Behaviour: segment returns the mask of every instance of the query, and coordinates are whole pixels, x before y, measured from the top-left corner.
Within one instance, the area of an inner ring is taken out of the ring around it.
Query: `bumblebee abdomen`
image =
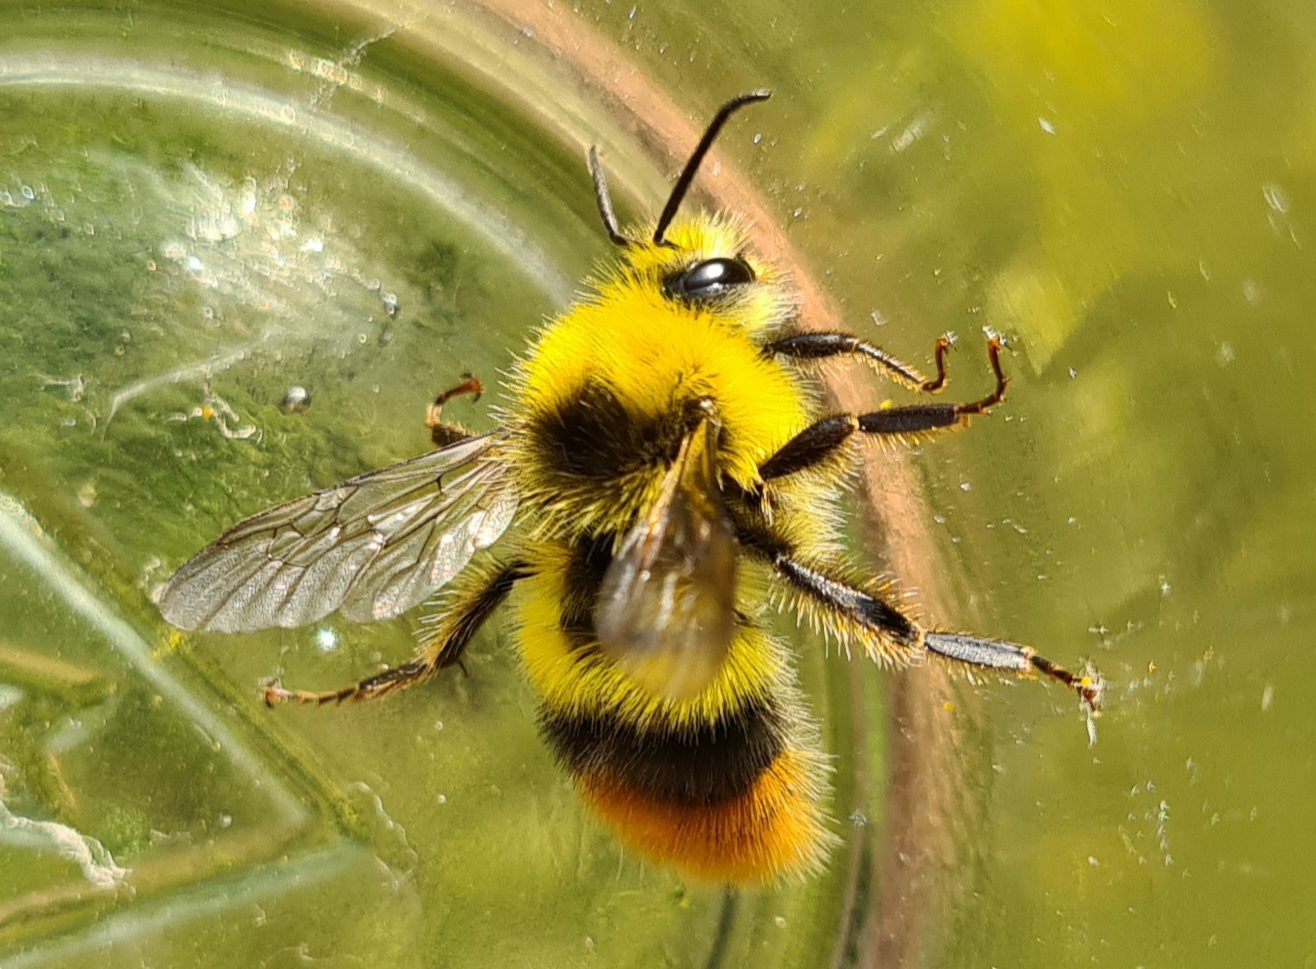
[[[786,720],[775,697],[749,699],[744,706],[705,723],[678,726],[660,721],[641,727],[611,717],[553,710],[545,704],[540,717],[541,732],[568,770],[577,778],[602,773],[654,802],[682,808],[724,803],[745,796],[759,777],[783,754],[789,742]]]
[[[541,732],[585,799],[624,844],[648,860],[673,865],[696,877],[735,883],[806,874],[819,867],[831,842],[822,811],[826,768],[821,754],[804,739],[809,732],[795,704],[771,695],[705,724],[681,726],[656,722],[643,730],[612,718],[555,712],[545,705],[540,717]]]
[[[522,659],[528,678],[540,697],[540,731],[589,804],[634,852],[708,879],[741,882],[805,873],[819,866],[830,843],[823,807],[827,769],[813,725],[798,694],[786,649],[749,619],[743,616],[718,679],[692,700],[673,701],[647,694],[603,655],[593,634],[592,613],[609,545],[601,541],[542,545],[529,552],[532,574],[522,583],[515,601]],[[741,599],[753,599],[753,588],[746,588]]]
[[[681,804],[659,799],[614,769],[604,766],[572,773],[581,796],[609,826],[618,840],[647,861],[672,865],[693,876],[721,883],[767,882],[780,877],[801,877],[817,872],[837,839],[824,827],[818,803],[824,786],[825,767],[820,754],[811,749],[785,749],[758,775],[744,793],[720,802]]]

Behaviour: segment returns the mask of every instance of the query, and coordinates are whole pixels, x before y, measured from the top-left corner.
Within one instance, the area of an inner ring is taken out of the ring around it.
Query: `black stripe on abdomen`
[[[781,714],[772,698],[749,700],[739,709],[709,723],[692,726],[667,725],[643,729],[615,719],[541,711],[540,730],[567,770],[575,774],[609,773],[636,793],[660,803],[679,805],[714,805],[742,796],[785,749],[785,731]]]

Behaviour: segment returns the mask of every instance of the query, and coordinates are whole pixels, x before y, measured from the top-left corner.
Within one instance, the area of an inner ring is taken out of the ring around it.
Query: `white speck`
[[[898,134],[892,141],[890,146],[892,153],[901,153],[910,147],[924,135],[931,120],[931,116],[925,113],[917,117]]]
[[[332,652],[338,647],[338,637],[334,630],[327,628],[321,628],[316,631],[314,635],[314,641],[317,648],[323,652]]]
[[[1172,588],[1168,580],[1162,576],[1160,580],[1160,591],[1163,596],[1168,596],[1171,594]]]
[[[1264,712],[1269,710],[1273,703],[1274,695],[1274,686],[1268,683],[1263,690],[1261,700],[1260,709]]]
[[[966,492],[970,492],[972,487],[970,482],[965,481],[960,483],[959,487],[961,491]]]
[[[1075,369],[1071,367],[1072,368],[1068,368],[1068,374],[1071,379],[1076,378],[1078,373]]]
[[[1092,867],[1099,867],[1100,863],[1098,859],[1094,856],[1089,856],[1087,860],[1089,865]]]
[[[1243,294],[1248,303],[1255,304],[1261,300],[1261,293],[1260,288],[1256,281],[1251,279],[1246,279],[1243,285]]]
[[[1284,213],[1288,212],[1289,202],[1287,196],[1281,187],[1272,182],[1262,186],[1263,196],[1270,208],[1279,213]]]
[[[778,916],[774,918],[774,924],[779,928],[785,928],[787,924],[787,920],[783,916]]]
[[[187,269],[194,274],[198,274],[202,272],[203,268],[203,262],[196,256],[189,256],[186,260],[185,264]]]
[[[1050,121],[1045,118],[1039,117],[1038,120],[1039,125],[1043,131],[1049,134],[1054,135],[1056,132],[1054,125]]]
[[[1235,354],[1231,343],[1227,341],[1222,341],[1218,347],[1216,356],[1218,364],[1223,367],[1233,362],[1235,358]]]

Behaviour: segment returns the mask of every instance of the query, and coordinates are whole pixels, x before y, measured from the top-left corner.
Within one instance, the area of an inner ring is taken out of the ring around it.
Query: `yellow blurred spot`
[[[990,289],[990,311],[992,319],[1013,321],[1020,329],[1028,334],[1028,356],[1040,367],[1053,356],[1070,336],[1079,319],[1079,306],[1056,273],[1041,271],[1031,257],[1006,269],[995,278]]]
[[[1137,122],[1153,115],[1208,80],[1212,52],[1206,20],[1195,0],[1105,0],[1097,5],[1086,0],[983,0],[961,20],[960,45],[966,57],[980,67],[1005,108],[1020,111],[1033,128],[1042,117],[1062,136],[1068,127],[1097,120],[1092,116],[1106,112],[1108,121]]]
[[[956,712],[956,704],[952,701],[947,700],[942,703],[944,712],[949,713],[947,714]]]
[[[210,420],[214,418],[215,411],[210,405],[203,405],[201,408],[201,417],[205,420]]]
[[[184,642],[184,635],[179,631],[175,629],[171,629],[164,637],[158,648],[153,652],[153,659],[159,659],[178,651]]]
[[[1149,661],[1147,666],[1148,674],[1153,675],[1157,672],[1157,667],[1154,661]]]
[[[1138,173],[1112,165],[1111,159],[1161,137],[1162,120],[1188,99],[1205,90],[1216,74],[1210,24],[1198,0],[1105,0],[1097,5],[1083,0],[971,0],[955,36],[962,55],[979,71],[997,116],[1015,132],[1008,136],[1037,186],[1036,248],[1025,252],[992,286],[987,310],[991,319],[1016,319],[1034,365],[1045,368],[1096,299],[1132,266],[1145,266],[1149,259],[1162,258],[1166,240],[1147,230],[1149,200]]]

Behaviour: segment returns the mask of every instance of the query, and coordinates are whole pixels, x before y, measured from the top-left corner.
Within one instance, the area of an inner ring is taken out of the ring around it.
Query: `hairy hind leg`
[[[1031,647],[965,634],[926,629],[874,589],[865,588],[799,561],[789,545],[760,536],[740,534],[742,545],[768,562],[778,578],[784,581],[796,594],[795,611],[811,616],[844,645],[857,644],[875,661],[894,666],[908,666],[929,655],[968,671],[988,671],[1025,677],[1042,675],[1074,690],[1091,715],[1099,712],[1104,684],[1099,673],[1088,669],[1077,675],[1039,655]]]
[[[465,649],[475,634],[509,595],[515,582],[530,574],[524,563],[514,562],[495,572],[482,583],[454,602],[449,610],[437,618],[434,628],[423,637],[422,648],[416,658],[339,689],[318,692],[286,689],[277,684],[265,685],[263,692],[264,702],[270,706],[285,702],[319,705],[372,699],[417,683],[452,665],[459,665]]]

